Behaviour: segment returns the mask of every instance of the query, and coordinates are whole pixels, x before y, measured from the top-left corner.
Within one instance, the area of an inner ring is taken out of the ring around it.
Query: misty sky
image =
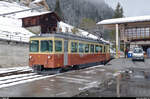
[[[124,11],[124,15],[127,17],[134,16],[139,16],[150,15],[150,0],[105,0],[106,3],[110,5],[113,9],[116,8],[117,3],[120,2],[120,3],[123,7]]]

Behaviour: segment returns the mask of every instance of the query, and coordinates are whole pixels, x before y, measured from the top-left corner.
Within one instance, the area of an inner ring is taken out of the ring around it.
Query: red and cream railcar
[[[77,36],[75,35],[61,33],[57,33],[55,34],[43,34],[39,36],[34,36],[30,38],[30,45],[29,62],[29,66],[34,68],[35,69],[40,71],[40,70],[48,68],[51,69],[64,68],[69,66],[73,66],[84,65],[93,63],[104,62],[108,61],[110,58],[109,48],[109,44],[105,43],[101,41],[92,39],[90,38]]]

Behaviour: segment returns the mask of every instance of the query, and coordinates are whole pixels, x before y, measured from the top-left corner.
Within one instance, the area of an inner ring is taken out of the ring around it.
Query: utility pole
[[[120,25],[116,24],[116,58],[119,58],[118,55],[119,48],[118,50],[119,38],[118,40],[119,34],[118,36],[119,32],[119,26]]]

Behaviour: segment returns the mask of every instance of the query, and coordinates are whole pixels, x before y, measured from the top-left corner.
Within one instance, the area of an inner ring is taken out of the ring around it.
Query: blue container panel
[[[132,53],[128,53],[128,58],[132,58]]]

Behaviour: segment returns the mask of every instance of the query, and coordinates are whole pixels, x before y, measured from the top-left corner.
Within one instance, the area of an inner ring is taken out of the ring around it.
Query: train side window
[[[84,53],[84,44],[80,43],[79,44],[79,51],[80,53]]]
[[[55,40],[55,52],[62,52],[62,41],[58,40]]]
[[[104,53],[106,53],[106,46],[104,46]]]
[[[99,45],[99,49],[101,50],[99,50],[102,54],[102,47],[103,46]]]
[[[78,47],[77,42],[72,42],[71,45],[71,52],[73,53],[77,52]]]
[[[41,42],[41,52],[47,52],[45,51],[52,52],[53,50],[53,44],[52,40],[44,40],[42,41]]]
[[[97,54],[99,50],[99,46],[97,45],[95,45],[95,51]]]
[[[31,41],[30,42],[30,47],[29,45],[30,48],[30,52],[39,52],[39,41],[37,40],[33,40]]]
[[[88,53],[89,51],[89,44],[85,44],[85,53]]]
[[[105,46],[105,52],[106,54],[108,50],[108,46]]]
[[[110,51],[109,47],[110,49],[110,46],[108,46],[107,49],[107,53],[111,52]]]
[[[100,45],[96,45],[95,47],[95,51],[96,53],[101,52],[102,54],[102,46]]]
[[[94,53],[94,45],[92,43],[90,46],[90,52],[93,53]]]

